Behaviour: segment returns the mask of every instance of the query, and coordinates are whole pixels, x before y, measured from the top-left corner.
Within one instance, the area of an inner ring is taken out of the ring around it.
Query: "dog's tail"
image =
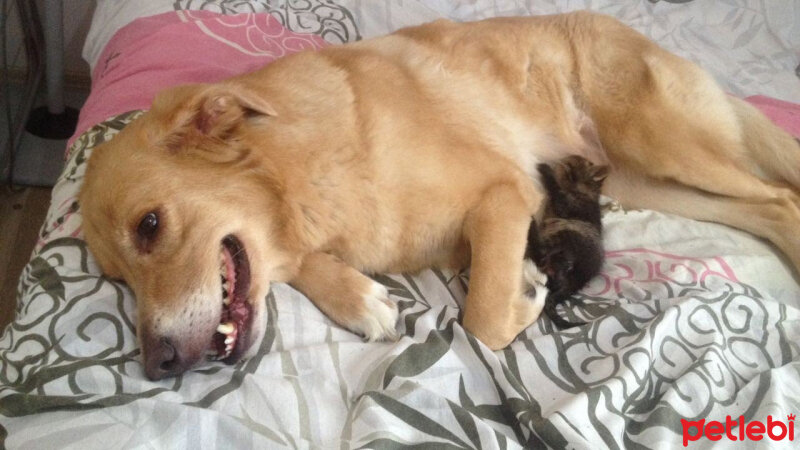
[[[748,150],[747,154],[752,158],[752,162],[766,178],[770,180],[789,184],[796,190],[800,190],[800,143],[788,133],[774,124],[755,107],[744,101],[734,97],[728,97],[741,127],[744,145]]]

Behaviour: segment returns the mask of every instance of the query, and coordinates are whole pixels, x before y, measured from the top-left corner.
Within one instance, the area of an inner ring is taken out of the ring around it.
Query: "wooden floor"
[[[37,239],[39,230],[44,220],[50,202],[51,188],[28,187],[16,192],[11,191],[3,184],[0,188],[0,335],[7,324],[13,319],[16,302],[16,291],[19,277],[23,268],[29,259]]]

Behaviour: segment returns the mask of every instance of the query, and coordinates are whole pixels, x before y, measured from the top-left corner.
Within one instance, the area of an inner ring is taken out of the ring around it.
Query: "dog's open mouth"
[[[250,284],[250,270],[249,263],[245,249],[241,242],[232,234],[223,238],[220,259],[220,272],[222,305],[220,322],[211,340],[209,352],[209,357],[231,364],[237,361],[246,349],[252,318],[252,307],[248,301],[248,295]]]

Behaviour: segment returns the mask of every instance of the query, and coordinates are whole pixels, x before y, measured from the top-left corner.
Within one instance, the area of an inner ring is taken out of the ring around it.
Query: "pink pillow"
[[[295,33],[283,27],[277,19],[267,13],[223,15],[206,11],[181,11],[166,13],[138,19],[118,31],[105,47],[99,58],[93,73],[92,91],[81,111],[76,133],[70,140],[68,148],[77,137],[92,126],[111,117],[131,110],[148,109],[157,93],[165,88],[179,84],[215,82],[259,68],[283,56],[306,49],[320,49],[327,43],[317,35]]]
[[[760,95],[746,97],[745,100],[752,104],[760,110],[776,124],[797,138],[800,138],[800,105]]]

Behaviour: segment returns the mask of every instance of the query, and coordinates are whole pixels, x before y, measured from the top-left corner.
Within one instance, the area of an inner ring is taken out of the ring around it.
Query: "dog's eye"
[[[152,240],[156,235],[158,230],[159,224],[159,220],[158,216],[156,212],[149,212],[142,218],[137,227],[137,233],[139,237],[146,242]]]

